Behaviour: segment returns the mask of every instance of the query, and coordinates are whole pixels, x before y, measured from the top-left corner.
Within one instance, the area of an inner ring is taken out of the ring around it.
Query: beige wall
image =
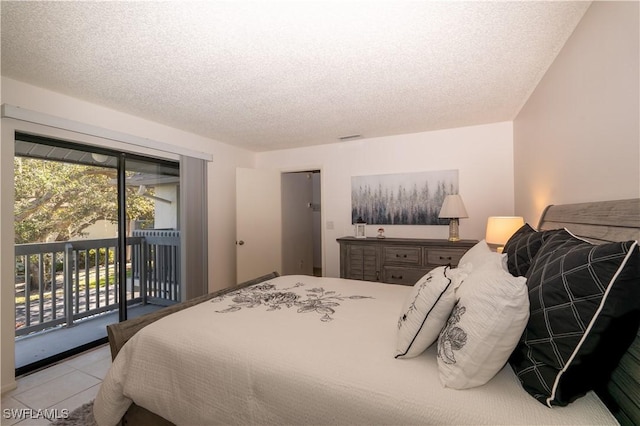
[[[640,197],[639,64],[639,2],[594,2],[588,10],[548,71],[514,121],[515,212],[535,224],[544,206],[552,204],[632,198]]]
[[[256,154],[256,167],[284,171],[321,170],[322,238],[324,246],[324,275],[339,277],[339,247],[335,238],[353,234],[351,219],[351,176],[459,169],[459,190],[470,217],[460,221],[460,233],[462,238],[483,239],[487,217],[491,215],[513,215],[513,129],[511,121],[492,124],[360,140],[344,143],[260,153]],[[448,226],[385,226],[385,234],[389,237],[448,238]],[[368,236],[375,236],[376,227],[368,226],[367,231]]]
[[[0,102],[67,119],[182,147],[192,150],[212,154],[213,160],[208,166],[209,236],[208,258],[209,262],[209,290],[215,290],[235,283],[235,167],[254,167],[254,153],[164,125],[146,120],[3,77]],[[0,197],[2,201],[2,212],[0,216],[1,256],[2,266],[0,278],[1,303],[0,314],[2,327],[0,331],[2,391],[13,386],[14,354],[13,259],[13,212],[12,203],[5,200],[13,200],[13,148],[12,135],[8,128],[14,126],[20,130],[33,126],[11,120],[9,125],[3,120],[2,154],[0,158]],[[68,140],[84,141],[84,136],[70,136]],[[118,149],[125,149],[114,142],[107,142],[108,146]],[[148,153],[147,149],[134,149],[128,145],[127,150]],[[47,129],[40,134],[54,135]],[[57,134],[61,132],[50,130]]]

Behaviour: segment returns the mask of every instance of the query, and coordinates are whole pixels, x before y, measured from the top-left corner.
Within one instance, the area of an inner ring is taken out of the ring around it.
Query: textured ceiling
[[[338,137],[357,134],[373,137],[513,120],[591,3],[587,2],[376,2],[372,1],[226,2],[1,2],[2,75],[231,144],[258,151],[338,142]]]

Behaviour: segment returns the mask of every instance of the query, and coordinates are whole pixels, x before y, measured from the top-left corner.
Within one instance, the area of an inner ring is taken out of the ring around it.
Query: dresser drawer
[[[426,259],[426,263],[432,265],[446,265],[451,264],[452,266],[456,266],[466,251],[466,249],[431,249],[427,251]]]
[[[349,266],[344,272],[344,278],[372,281],[379,281],[379,271],[377,250],[376,247],[354,244],[349,247],[347,257]]]
[[[396,284],[409,285],[413,286],[418,280],[428,272],[428,269],[409,268],[395,267],[384,267],[384,275],[383,280],[385,283]]]
[[[473,240],[463,240],[452,242],[441,239],[383,238],[367,238],[343,237],[336,240],[340,243],[340,277],[370,281],[384,282],[392,284],[413,285],[430,270],[441,265],[448,265],[457,266],[463,254],[478,242]]]
[[[384,247],[384,263],[398,263],[410,265],[420,265],[421,255],[421,247]]]

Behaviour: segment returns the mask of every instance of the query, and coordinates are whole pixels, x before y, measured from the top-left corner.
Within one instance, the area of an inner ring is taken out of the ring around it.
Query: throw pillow
[[[539,232],[533,229],[529,224],[525,224],[509,238],[502,252],[507,254],[507,266],[510,273],[515,276],[526,276],[529,269],[542,245],[546,240],[549,237],[563,231],[562,229],[545,231]]]
[[[497,253],[491,250],[485,240],[481,240],[464,254],[458,263],[459,267],[468,267],[472,270],[485,266],[490,263],[496,263],[500,266],[506,268],[506,254]]]
[[[542,403],[548,406],[568,404],[589,391],[606,383],[620,359],[635,337],[640,323],[640,254],[636,240],[595,245],[575,237],[566,230],[551,237],[544,243],[527,275],[530,305],[530,319],[510,362],[525,389]]]
[[[473,270],[458,289],[458,300],[438,340],[438,365],[440,381],[446,387],[457,389],[464,389],[483,385],[496,375],[507,362],[511,353],[518,343],[529,317],[529,302],[525,277],[513,277],[500,266],[491,263]]]
[[[447,266],[441,266],[429,272],[415,284],[404,305],[398,323],[398,328],[395,358],[411,358],[419,355],[425,350],[437,339],[438,335],[445,324],[455,303],[454,287],[466,276],[464,269],[452,269]]]
[[[507,254],[507,263],[509,272],[515,276],[524,276],[526,273],[533,259],[542,245],[542,233],[537,232],[527,223],[520,228],[513,234],[504,246],[503,252]]]

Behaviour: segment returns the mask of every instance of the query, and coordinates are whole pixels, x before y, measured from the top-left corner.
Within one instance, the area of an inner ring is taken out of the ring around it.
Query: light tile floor
[[[50,413],[65,410],[71,411],[85,403],[94,399],[111,363],[110,351],[108,345],[104,345],[83,353],[52,366],[17,379],[17,389],[2,395],[1,403],[2,411],[1,426],[13,425],[30,426],[48,425],[50,421],[43,418],[16,418],[10,414],[20,413],[24,410],[46,410]]]

